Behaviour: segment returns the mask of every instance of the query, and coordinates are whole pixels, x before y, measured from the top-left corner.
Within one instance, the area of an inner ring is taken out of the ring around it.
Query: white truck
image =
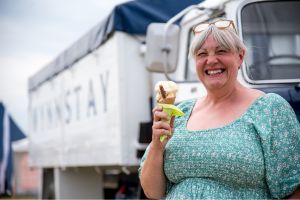
[[[242,1],[238,0],[216,1],[207,0],[186,8],[172,18],[165,24],[151,24],[146,34],[136,34],[112,29],[106,40],[98,41],[100,34],[103,39],[109,23],[104,23],[92,30],[29,80],[30,151],[31,165],[43,169],[40,199],[63,199],[144,198],[143,193],[139,185],[137,172],[140,159],[146,147],[151,140],[151,109],[155,106],[153,85],[159,80],[170,79],[178,82],[179,88],[177,102],[205,95],[205,89],[197,79],[193,61],[187,57],[189,45],[193,37],[191,30],[194,25],[218,18],[232,19],[236,23],[238,31],[248,47],[247,58],[240,71],[238,77],[241,82],[249,87],[258,88],[267,92],[276,92],[288,100],[294,109],[299,119],[300,113],[300,1],[277,1],[255,0]]]

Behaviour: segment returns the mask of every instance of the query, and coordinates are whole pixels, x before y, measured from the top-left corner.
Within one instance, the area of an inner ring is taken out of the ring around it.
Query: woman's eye
[[[205,52],[199,52],[198,51],[197,56],[202,57],[206,56],[208,54]]]
[[[217,51],[217,53],[222,54],[223,53],[227,53],[227,51],[225,49],[221,49]]]

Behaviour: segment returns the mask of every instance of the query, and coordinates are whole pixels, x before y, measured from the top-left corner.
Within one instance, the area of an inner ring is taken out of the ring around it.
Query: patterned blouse
[[[300,185],[300,126],[293,110],[288,103],[279,95],[270,93],[260,97],[252,104],[242,116],[231,123],[222,127],[204,130],[188,131],[186,125],[197,99],[185,101],[179,105],[185,116],[176,118],[174,135],[169,141],[166,146],[164,157],[164,170],[167,180],[167,184],[166,199],[257,199],[282,198],[287,196],[297,189]],[[141,168],[147,155],[147,150],[141,161]]]

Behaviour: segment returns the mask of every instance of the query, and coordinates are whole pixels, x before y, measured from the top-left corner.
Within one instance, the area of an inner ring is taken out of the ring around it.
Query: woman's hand
[[[144,162],[141,172],[140,178],[143,189],[147,197],[151,199],[161,199],[165,197],[166,185],[166,179],[163,168],[164,156],[163,157],[165,146],[167,142],[171,136],[174,118],[174,117],[170,120],[168,119],[168,115],[163,111],[162,107],[158,106],[153,109],[153,112],[152,140],[149,151],[147,157]],[[162,143],[159,137],[164,135],[169,135]]]
[[[152,136],[152,145],[151,147],[156,149],[159,150],[164,150],[166,144],[172,135],[173,131],[174,117],[171,118],[171,120],[167,114],[168,113],[163,112],[163,110],[161,106],[158,106],[153,109],[153,117]],[[162,142],[160,141],[160,137],[164,135],[167,135],[167,138]],[[170,123],[167,122],[171,121],[170,122]]]

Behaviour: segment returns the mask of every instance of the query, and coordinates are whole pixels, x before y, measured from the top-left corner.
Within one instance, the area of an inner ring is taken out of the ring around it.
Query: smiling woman
[[[290,195],[299,195],[300,177],[299,159],[300,151],[300,126],[293,110],[288,103],[280,96],[272,93],[266,94],[260,91],[244,87],[237,79],[237,73],[244,59],[246,48],[237,35],[232,21],[227,20],[203,24],[195,27],[195,36],[189,53],[195,59],[197,76],[206,88],[207,95],[198,99],[193,99],[182,102],[179,107],[186,115],[176,118],[174,124],[169,125],[164,122],[167,118],[166,114],[158,107],[153,110],[154,120],[152,130],[152,141],[142,159],[140,174],[141,183],[146,195],[151,198],[182,199],[257,199],[286,198]],[[161,134],[170,129],[174,131],[173,136],[162,143],[158,139]]]
[[[245,53],[245,48],[243,44],[234,34],[231,36],[229,31],[227,32],[220,32],[216,26],[211,26],[206,33],[200,34],[200,37],[195,37],[195,39],[200,41],[195,44],[200,44],[202,46],[192,45],[191,50],[192,55],[196,61],[196,69],[198,76],[207,89],[213,89],[211,90],[221,89],[231,82],[236,80],[237,76],[237,72],[241,64],[242,64]],[[200,33],[197,31],[196,35]],[[233,28],[230,29],[234,30]]]

